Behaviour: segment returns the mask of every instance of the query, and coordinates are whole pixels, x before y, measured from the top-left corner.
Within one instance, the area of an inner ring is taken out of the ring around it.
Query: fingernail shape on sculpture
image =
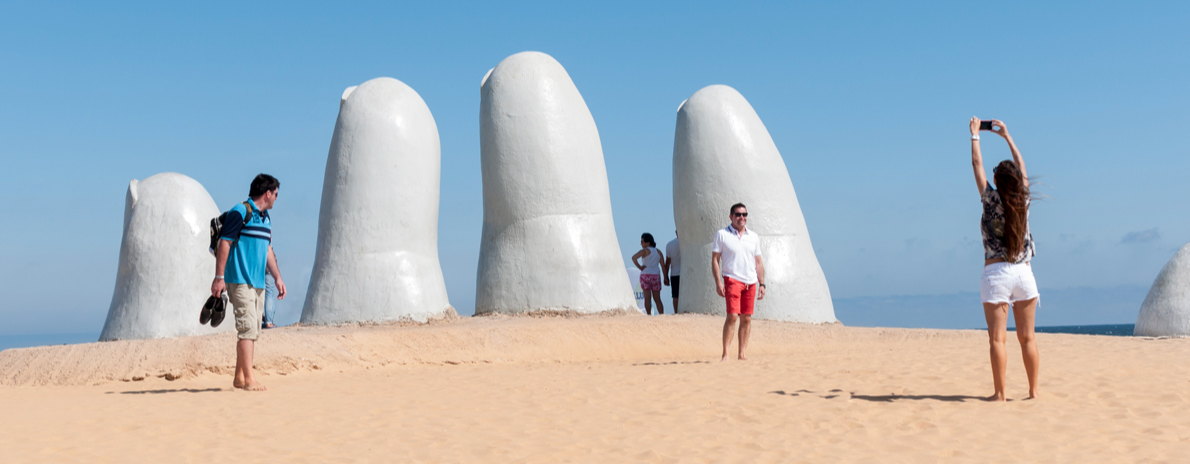
[[[421,322],[455,310],[450,306],[439,260],[437,241],[440,176],[440,141],[435,122],[427,105],[412,88],[393,78],[377,78],[345,91],[330,147],[324,179],[315,261],[301,319],[303,324],[328,324],[409,320]]]
[[[488,74],[481,87],[480,131],[484,205],[484,215],[476,295],[476,313],[522,313],[534,311],[569,311],[585,313],[619,310],[637,310],[614,229],[606,170],[597,128],[584,100],[563,67],[550,56],[539,52],[523,52],[506,58]]]
[[[732,87],[713,85],[697,91],[678,108],[673,155],[673,191],[675,220],[679,233],[682,258],[681,308],[683,312],[726,314],[724,298],[718,296],[711,272],[711,243],[717,231],[730,225],[729,208],[736,203],[745,203],[749,213],[747,228],[759,234],[765,274],[766,297],[756,301],[755,314],[757,318],[797,322],[820,323],[836,321],[827,281],[815,255],[801,210],[784,161],[765,126],[746,99]]]
[[[1141,307],[1134,329],[1134,335],[1155,337],[1166,336],[1190,336],[1190,243],[1178,250],[1161,271],[1153,283]]]
[[[210,287],[214,274],[214,258],[209,252],[209,221],[221,213],[206,189],[194,179],[178,173],[160,173],[141,181],[131,180],[126,196],[123,233],[116,282],[106,321],[100,336],[101,341],[159,338],[209,334],[233,330],[232,324],[215,329],[198,323],[198,314],[210,292]]]

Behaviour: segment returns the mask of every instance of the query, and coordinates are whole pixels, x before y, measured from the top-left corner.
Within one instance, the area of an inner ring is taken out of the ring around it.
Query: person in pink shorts
[[[661,269],[660,265],[664,259],[662,253],[656,249],[656,243],[652,235],[646,232],[641,237],[641,243],[642,249],[632,256],[633,264],[641,270],[640,283],[644,296],[645,312],[651,315],[652,303],[655,302],[658,310],[658,314],[665,314],[661,298],[662,283],[661,278]],[[643,264],[637,261],[643,259]]]

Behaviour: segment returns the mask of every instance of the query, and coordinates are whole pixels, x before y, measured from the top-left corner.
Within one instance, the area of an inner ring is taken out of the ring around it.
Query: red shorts
[[[754,303],[758,284],[745,285],[743,282],[724,276],[724,283],[726,298],[726,309],[728,314],[733,314],[752,315],[754,310]]]
[[[648,291],[649,290],[661,291],[662,289],[661,275],[651,274],[641,274],[639,280],[642,290]]]

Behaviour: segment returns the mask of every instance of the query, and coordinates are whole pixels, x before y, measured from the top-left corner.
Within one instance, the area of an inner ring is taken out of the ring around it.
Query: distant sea
[[[0,335],[0,350],[40,346],[87,343],[98,341],[99,333],[79,333],[44,334],[30,335]],[[1039,326],[1035,328],[1036,332],[1047,333],[1062,333],[1092,335],[1133,336],[1134,324],[1107,324],[1102,325],[1048,326]],[[1009,331],[1016,330],[1010,326]]]
[[[1103,325],[1086,325],[1064,326],[1043,326],[1035,327],[1035,332],[1044,333],[1062,333],[1073,334],[1096,335],[1121,336],[1133,336],[1134,332],[1134,324],[1107,324]],[[1016,328],[1009,328],[1013,332]]]
[[[836,316],[846,326],[958,329],[985,328],[986,322],[978,292],[962,292],[953,294],[876,296],[840,298],[832,299]],[[1037,308],[1035,324],[1038,331],[1050,328],[1055,332],[1067,332],[1079,334],[1104,334],[1090,331],[1111,331],[1111,335],[1131,335],[1131,325],[1119,325],[1114,323],[1135,322],[1140,307],[1148,292],[1148,286],[1121,286],[1108,288],[1041,289],[1041,302]],[[1013,325],[1013,319],[1009,317],[1008,324]]]
[[[97,342],[99,337],[99,332],[88,332],[84,333],[70,333],[48,334],[20,335],[0,335],[0,350],[4,350],[12,348],[20,348],[53,345],[73,344]]]

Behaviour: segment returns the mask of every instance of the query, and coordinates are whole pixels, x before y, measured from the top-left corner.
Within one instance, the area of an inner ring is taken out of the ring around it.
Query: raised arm
[[[631,259],[633,263],[638,269],[643,270],[645,267],[637,261],[643,257],[645,252],[646,251],[642,249],[632,256]]]
[[[970,121],[971,143],[971,155],[975,180],[981,197],[987,186],[987,180],[983,165],[980,145],[980,141],[975,137],[979,134],[980,121],[977,117],[973,117]]]
[[[1028,177],[1023,158],[1003,122],[999,120],[992,120],[994,126],[998,126],[1000,128],[998,131],[994,131],[1006,140],[1011,151],[1014,161],[1021,173],[1025,187],[1029,187]]]

